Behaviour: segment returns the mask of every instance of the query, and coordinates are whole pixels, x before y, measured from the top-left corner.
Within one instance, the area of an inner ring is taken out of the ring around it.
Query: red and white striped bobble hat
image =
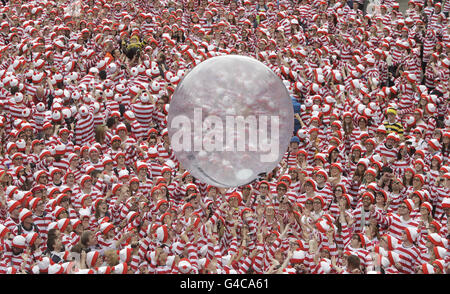
[[[18,235],[14,237],[12,241],[12,246],[17,248],[24,249],[27,247],[26,238],[22,235]]]
[[[192,266],[188,259],[186,258],[184,258],[180,260],[178,264],[178,268],[181,273],[186,274],[190,272],[192,268]]]
[[[433,149],[437,150],[440,150],[441,146],[441,145],[437,139],[432,139],[428,141],[429,147],[430,145]]]
[[[316,227],[320,232],[325,234],[330,228],[330,223],[327,221],[323,219],[321,220],[316,223]]]
[[[118,253],[120,260],[120,262],[127,263],[131,260],[132,253],[132,249],[131,247],[128,247],[121,249]]]
[[[433,264],[434,265],[435,265],[440,268],[441,272],[443,272],[445,267],[445,260],[441,259],[438,259],[434,261]]]
[[[435,246],[433,249],[436,259],[446,259],[446,258],[448,254],[448,250],[446,248],[439,246]]]
[[[414,209],[414,204],[413,200],[409,199],[405,199],[404,201],[408,208],[411,213]]]
[[[55,263],[53,264],[51,264],[48,269],[48,274],[63,274],[64,270],[64,269],[61,264]]]
[[[159,242],[164,243],[167,241],[168,237],[168,232],[167,225],[162,225],[156,229],[155,236]]]
[[[89,112],[88,108],[84,105],[79,108],[79,112],[81,116],[82,117],[86,117],[89,113]]]
[[[25,208],[23,208],[20,213],[19,216],[19,217],[20,222],[23,222],[27,217],[31,217],[33,215],[31,211]]]
[[[381,259],[381,265],[385,268],[389,267],[399,262],[400,258],[398,253],[394,251],[388,251],[386,257],[383,256]]]
[[[112,270],[113,269],[109,266],[102,266],[97,269],[97,274],[111,274]]]
[[[444,245],[442,241],[443,241],[442,237],[437,233],[432,233],[428,235],[427,238],[433,245],[438,246],[442,246]]]
[[[114,225],[110,223],[106,222],[105,222],[100,225],[100,231],[104,234],[106,235],[110,230],[114,229]]]
[[[128,265],[125,263],[121,263],[113,267],[112,271],[116,274],[127,274],[128,270]]]
[[[305,254],[304,250],[298,249],[296,250],[295,250],[290,260],[291,265],[292,264],[296,264],[301,263],[303,262],[305,258]]]
[[[325,258],[323,258],[319,263],[319,267],[317,273],[318,274],[329,274],[331,270],[331,261],[329,259]]]
[[[95,267],[95,265],[100,255],[101,254],[97,251],[91,251],[86,254],[86,263],[88,267]]]
[[[434,274],[435,272],[434,268],[431,264],[427,263],[423,263],[421,266],[422,273],[425,274]]]
[[[415,243],[417,239],[418,235],[418,233],[417,229],[410,227],[406,227],[405,230],[407,238],[411,243]]]
[[[442,60],[442,64],[447,68],[450,68],[450,59],[448,58],[444,58],[446,59]]]

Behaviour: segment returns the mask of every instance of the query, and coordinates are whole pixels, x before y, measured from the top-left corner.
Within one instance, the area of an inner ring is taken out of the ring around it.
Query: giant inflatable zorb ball
[[[265,65],[253,58],[235,55],[228,55],[211,58],[197,65],[180,81],[172,97],[168,114],[168,130],[171,146],[177,159],[192,175],[205,183],[219,187],[235,187],[247,184],[257,178],[259,174],[272,171],[279,163],[286,151],[293,133],[293,106],[288,91],[279,77]]]

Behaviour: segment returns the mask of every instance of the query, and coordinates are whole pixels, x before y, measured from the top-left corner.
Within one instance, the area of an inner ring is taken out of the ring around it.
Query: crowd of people
[[[410,0],[404,13],[395,0],[383,0],[375,7],[361,1],[331,0],[214,0],[40,1],[8,0],[0,8],[0,274],[139,274],[190,273],[385,274],[449,274],[450,165],[450,125],[449,108],[450,46],[449,1]],[[171,97],[181,79],[196,65],[209,58],[229,54],[247,55],[264,63],[277,74],[301,109],[294,117],[296,127],[288,149],[278,167],[248,185],[226,189],[208,185],[193,177],[177,160],[171,148],[167,128],[167,118]]]

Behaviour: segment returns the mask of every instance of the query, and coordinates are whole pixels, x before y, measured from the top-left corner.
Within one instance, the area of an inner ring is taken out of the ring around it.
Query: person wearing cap
[[[398,211],[399,212],[384,216],[379,212],[375,211],[375,206],[371,206],[370,211],[370,215],[380,224],[387,227],[387,232],[391,235],[401,240],[403,231],[407,228],[413,228],[418,231],[419,226],[419,222],[416,220],[411,218],[411,214],[414,209],[414,202],[409,199],[405,199],[399,206]]]
[[[18,235],[13,238],[11,242],[11,246],[8,250],[4,252],[2,260],[2,267],[4,268],[9,267],[13,267],[18,271],[22,273],[28,273],[31,267],[31,263],[32,259],[28,254],[24,254],[28,247],[25,236],[23,235]]]
[[[116,155],[121,152],[125,152],[124,151],[122,148],[122,138],[118,135],[112,135],[110,139],[110,145],[107,152],[108,156],[112,158],[115,158]],[[123,126],[120,127],[123,128]]]
[[[94,120],[94,115],[91,109],[84,105],[78,108],[79,117],[80,116],[75,126],[74,133],[74,137],[76,144],[81,146],[90,144],[88,143],[95,139]]]
[[[20,219],[21,203],[18,201],[13,200],[10,200],[6,203],[7,207],[8,217],[4,220],[3,225],[8,228],[11,232],[14,232],[16,228],[20,225]]]
[[[389,163],[391,163],[396,160],[398,151],[397,147],[400,140],[400,139],[397,134],[393,133],[390,133],[386,138],[385,142],[377,147],[375,151],[375,154],[377,154],[381,157],[384,164]]]
[[[48,234],[48,238],[46,242],[47,247],[46,249],[46,253],[53,263],[60,263],[65,261],[64,257],[65,258],[68,258],[62,242],[62,236],[63,236],[60,231],[56,228],[52,229],[50,229]]]
[[[397,247],[395,251],[399,254],[400,263],[401,267],[399,269],[400,272],[406,274],[411,274],[415,273],[415,269],[420,261],[421,253],[417,246],[415,245],[417,241],[418,235],[417,229],[409,227],[405,229],[402,233],[402,239],[401,237],[402,242],[401,246]]]
[[[296,165],[297,157],[297,153],[299,149],[300,141],[300,140],[297,136],[293,136],[290,141],[288,149],[284,156],[282,160],[286,162],[287,163],[287,167],[291,167]]]
[[[430,162],[430,168],[428,174],[427,180],[429,181],[430,185],[437,186],[441,185],[440,184],[435,182],[440,180],[440,171],[443,160],[442,156],[439,154],[435,154],[437,155],[432,156]]]
[[[423,131],[422,130],[418,128],[414,128],[412,131],[412,139],[406,142],[410,142],[412,147],[413,147],[417,150],[427,149],[427,141],[424,137]]]
[[[331,203],[333,198],[332,194],[333,194],[331,185],[328,181],[328,175],[326,171],[324,170],[320,170],[314,174],[314,179],[316,182],[316,190],[315,195],[321,195],[326,202],[326,204],[328,207]]]
[[[374,195],[369,191],[363,193],[358,197],[353,197],[353,203],[351,203],[352,209],[351,214],[354,220],[352,226],[353,232],[357,233],[361,233],[364,231],[366,224],[368,224],[371,217],[370,214],[370,207],[374,204],[375,200]]]
[[[393,108],[388,108],[386,112],[387,118],[388,119],[383,122],[383,124],[386,129],[388,133],[394,132],[400,135],[404,134],[404,129],[401,123],[398,121],[397,116],[397,110]]]
[[[350,237],[349,233],[345,235],[344,243],[345,245],[344,250],[348,251],[349,253],[358,257],[360,261],[360,264],[362,272],[366,272],[366,270],[371,264],[371,259],[369,255],[370,251],[366,249],[368,241],[369,241],[365,235],[361,233],[355,233]]]
[[[65,153],[69,151],[66,146],[67,145],[60,143],[56,137],[53,144],[55,145],[53,155],[54,153],[53,159],[54,157],[53,165],[55,168],[59,168],[64,170],[68,168],[69,164],[64,158],[65,158]],[[66,134],[68,130],[64,131],[64,129],[63,129],[58,132],[65,134]],[[72,145],[72,151],[73,149],[73,143]]]
[[[447,172],[442,176],[443,180],[442,186],[437,186],[435,192],[432,192],[433,198],[433,206],[435,209],[434,215],[435,219],[441,222],[446,223],[449,215],[450,215],[449,204],[448,198],[448,194],[450,191],[450,172]]]
[[[103,169],[103,165],[100,154],[100,150],[94,146],[89,149],[89,161],[87,161],[82,164],[82,168],[85,169],[90,165],[94,167],[94,169],[98,170],[102,170]]]
[[[111,188],[113,184],[118,182],[118,179],[113,169],[114,160],[110,157],[108,156],[104,156],[102,160],[102,164],[103,168],[98,176],[98,178],[94,186],[95,189],[101,192],[106,193],[108,188],[110,189]]]
[[[24,235],[29,234],[35,232],[39,234],[40,233],[38,227],[34,224],[33,219],[33,212],[23,207],[19,215],[20,220],[20,224],[18,225],[14,231],[15,236],[16,235]]]

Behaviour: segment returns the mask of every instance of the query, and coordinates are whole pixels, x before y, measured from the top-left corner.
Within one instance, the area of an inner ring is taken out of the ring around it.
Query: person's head
[[[422,203],[419,210],[421,215],[425,217],[429,217],[432,211],[432,207],[430,203],[426,202]],[[429,227],[435,227],[433,226],[429,225],[431,226]]]
[[[313,209],[313,200],[312,198],[308,198],[305,202],[305,209],[309,211],[312,211]]]
[[[388,109],[387,114],[387,116],[389,123],[393,123],[396,122],[397,118],[397,111],[393,109]]]
[[[249,196],[251,191],[251,186],[249,185],[244,185],[246,186],[242,187],[242,195],[245,197]]]
[[[315,190],[315,182],[314,182],[311,180],[307,180],[304,184],[304,188],[306,193],[313,193]]]
[[[358,256],[354,255],[351,255],[347,257],[347,268],[349,272],[350,272],[356,269],[360,269],[360,266],[361,262]]]
[[[423,197],[420,191],[416,191],[412,193],[411,196],[410,196],[414,203],[415,207],[420,207],[420,205],[421,205],[423,201]]]
[[[317,196],[313,198],[313,207],[314,211],[316,211],[317,212],[322,210],[324,205],[324,201],[322,197],[321,196]]]
[[[411,211],[411,207],[408,205],[412,205],[412,203],[408,201],[409,199],[401,203],[398,208],[398,214],[401,216],[410,216]]]
[[[352,156],[353,157],[357,159],[360,158],[361,154],[361,149],[359,148],[352,148],[351,152]]]
[[[119,255],[117,254],[117,250],[112,250],[106,250],[104,254],[105,259],[104,259],[108,266],[115,266],[119,264]]]
[[[20,214],[21,209],[20,205],[10,211],[9,213],[10,213],[11,218],[16,219],[18,219]]]
[[[344,186],[345,185],[339,184],[335,186],[334,186],[333,190],[335,198],[338,199],[339,199],[343,196],[346,191],[343,189],[345,189]]]
[[[412,182],[413,184],[413,188],[417,190],[421,188],[423,185],[423,181],[422,183],[421,178],[420,176],[422,175],[415,175],[413,178]]]
[[[299,173],[298,175],[298,170],[295,168],[290,168],[288,172],[292,180],[293,181],[297,181],[298,179]]]
[[[330,158],[333,160],[337,159],[339,156],[339,150],[336,148],[335,148],[331,151],[330,155]]]
[[[298,152],[297,154],[297,158],[296,156],[298,162],[301,163],[305,162],[306,160],[306,153],[304,152]]]
[[[383,191],[382,191],[377,191],[375,197],[376,195],[375,200],[375,201],[377,204],[384,205],[386,201],[386,195],[383,189]]]
[[[366,182],[366,183],[370,183],[374,182],[375,178],[374,173],[371,172],[371,170],[366,170],[366,172],[364,176],[364,178]]]
[[[270,232],[269,232],[266,238],[266,242],[267,244],[271,244],[277,239],[279,235],[278,236],[278,232],[274,231]]]
[[[353,234],[352,238],[351,239],[351,243],[350,243],[353,248],[357,248],[356,249],[361,247],[361,242],[362,242],[360,234]]]
[[[329,259],[331,258],[330,249],[329,247],[324,246],[320,251],[320,258],[325,258]]]
[[[318,185],[322,185],[326,182],[327,178],[326,172],[323,170],[319,170],[315,175],[315,177],[314,178]]]
[[[165,180],[166,179],[167,182],[170,182],[172,173],[172,171],[168,169],[166,170],[164,170],[163,174],[162,172],[162,176]]]
[[[49,251],[53,251],[60,252],[60,251],[62,248],[62,244],[60,236],[60,234],[49,234],[47,241],[47,247]]]
[[[27,228],[27,229],[32,227],[33,223],[33,218],[32,214],[24,218],[24,219],[22,223],[25,228]]]
[[[368,207],[372,204],[374,203],[374,199],[373,195],[369,192],[367,192],[362,195],[362,200],[363,206],[367,208]]]
[[[296,152],[298,151],[299,145],[299,141],[297,137],[295,137],[295,138],[291,140],[289,147],[291,152],[297,153]]]
[[[340,166],[336,165],[331,165],[329,169],[330,171],[330,176],[333,177],[339,177],[341,175],[341,171]]]
[[[239,206],[241,199],[240,195],[237,193],[233,193],[235,194],[230,195],[228,199],[228,204],[229,202],[230,207],[237,208]]]
[[[263,195],[267,196],[269,192],[269,186],[267,182],[264,182],[259,185],[259,191],[261,195]]]
[[[163,265],[165,265],[167,261],[168,253],[168,249],[167,245],[164,244],[160,246],[161,250],[159,255],[158,258],[158,264]]]
[[[266,207],[265,211],[265,215],[271,217],[275,216],[275,210],[273,206],[271,205],[267,207]]]
[[[102,199],[101,201],[100,199],[96,206],[96,215],[99,214],[103,214],[107,212],[108,206],[106,202]]]
[[[280,182],[277,186],[276,190],[278,195],[278,196],[282,196],[286,194],[288,188],[286,183],[282,182]]]
[[[357,164],[357,168],[356,170],[360,175],[364,175],[365,172],[367,168],[365,164],[360,162],[360,163]]]
[[[88,216],[82,216],[81,219],[81,226],[83,229],[84,230],[88,230],[90,226],[90,217]]]
[[[97,244],[97,242],[98,242],[94,232],[89,230],[87,230],[83,232],[80,238],[80,243],[81,241],[82,246],[87,247],[93,246]]]
[[[39,182],[38,183],[45,186],[46,184],[47,186],[48,181],[48,177],[47,173],[43,173],[39,178]]]
[[[138,180],[135,178],[130,181],[129,186],[130,191],[135,192],[138,190],[139,186],[139,180]]]
[[[358,125],[360,129],[365,129],[367,126],[367,118],[362,116],[362,118],[361,116],[358,120]]]
[[[40,200],[37,200],[36,206],[34,212],[37,216],[41,216],[45,209],[45,204],[43,200],[42,199],[38,199]]]

